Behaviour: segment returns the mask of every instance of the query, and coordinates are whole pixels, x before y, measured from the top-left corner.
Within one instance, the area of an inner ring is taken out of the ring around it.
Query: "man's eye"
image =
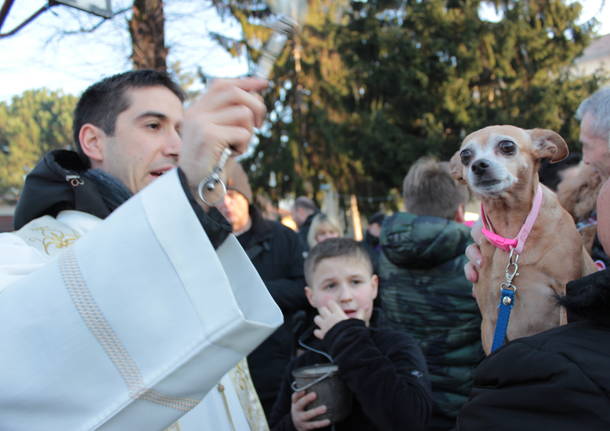
[[[337,285],[334,283],[330,283],[326,285],[325,288],[327,289],[331,289],[335,287]]]
[[[463,150],[460,154],[461,161],[463,165],[468,165],[472,159],[473,155],[472,151],[467,149],[465,150]]]
[[[362,280],[358,279],[353,279],[352,282],[352,284],[358,284],[362,283]]]
[[[156,123],[150,123],[145,126],[148,128],[154,130],[156,130],[160,128],[160,124],[155,122]]]
[[[513,155],[516,151],[516,146],[514,142],[507,140],[503,140],[498,143],[498,147],[503,154],[506,155]]]

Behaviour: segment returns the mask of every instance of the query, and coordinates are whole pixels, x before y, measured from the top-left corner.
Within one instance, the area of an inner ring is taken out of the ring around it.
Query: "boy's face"
[[[373,300],[377,297],[378,285],[378,277],[371,273],[370,265],[361,257],[344,257],[340,256],[321,260],[313,270],[311,286],[305,288],[306,294],[310,304],[317,309],[324,306],[328,306],[330,302],[336,302],[348,317],[364,320],[368,327],[373,309]]]

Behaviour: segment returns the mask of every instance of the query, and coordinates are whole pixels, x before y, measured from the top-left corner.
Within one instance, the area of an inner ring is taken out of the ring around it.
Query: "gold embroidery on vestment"
[[[48,227],[38,227],[30,229],[33,231],[38,231],[42,235],[42,239],[38,238],[31,238],[32,241],[41,241],[44,248],[45,253],[49,255],[49,247],[53,246],[58,249],[64,248],[69,246],[73,243],[79,238],[79,234],[67,234],[63,232],[58,230],[54,230]]]

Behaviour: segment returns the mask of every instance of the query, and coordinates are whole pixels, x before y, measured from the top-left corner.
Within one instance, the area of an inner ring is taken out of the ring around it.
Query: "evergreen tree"
[[[26,91],[22,95],[14,97],[10,103],[0,103],[0,197],[9,200],[16,200],[23,185],[24,176],[33,168],[44,153],[53,149],[72,147],[72,115],[76,102],[76,97],[43,89]]]
[[[312,0],[302,29],[280,57],[272,76],[273,86],[266,96],[271,111],[268,125],[259,136],[260,141],[248,163],[253,166],[251,177],[256,188],[267,190],[273,172],[278,186],[272,194],[279,198],[288,192],[317,192],[323,183],[330,182],[344,195],[354,191],[374,206],[394,187],[399,187],[411,163],[423,155],[432,154],[446,160],[453,154],[466,134],[486,125],[502,123],[528,128],[541,127],[555,129],[568,140],[572,149],[577,149],[577,123],[572,117],[579,102],[597,88],[602,77],[577,78],[570,75],[569,67],[588,44],[593,33],[591,23],[576,24],[582,6],[562,0],[510,0],[487,2],[468,0],[382,0],[350,3]],[[216,0],[219,9],[236,17],[244,28],[244,43],[254,60],[269,31],[259,25],[272,14],[260,1]],[[503,17],[497,22],[483,21],[479,14],[482,3],[493,3]]]

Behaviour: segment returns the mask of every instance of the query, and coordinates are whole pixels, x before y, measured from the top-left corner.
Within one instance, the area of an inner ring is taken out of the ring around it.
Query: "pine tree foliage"
[[[297,36],[287,46],[278,60],[272,76],[273,85],[265,97],[270,108],[269,123],[259,135],[259,143],[248,161],[254,186],[269,191],[269,177],[274,176],[278,185],[270,193],[277,199],[289,192],[315,194],[324,183],[330,182],[343,194],[355,192],[374,207],[393,187],[398,187],[409,166],[419,157],[429,153],[446,160],[454,153],[467,133],[490,124],[513,124],[524,128],[541,127],[556,130],[568,140],[571,149],[578,149],[578,123],[572,118],[578,103],[600,85],[602,77],[575,77],[570,72],[570,66],[589,43],[593,34],[593,23],[576,24],[582,6],[562,0],[507,0],[488,2],[472,0],[378,0],[353,2],[321,0],[311,0],[305,23]],[[215,0],[218,9],[237,18],[244,30],[244,40],[236,42],[247,46],[253,60],[270,33],[260,25],[270,19],[271,11],[260,1]],[[502,17],[497,23],[480,19],[482,3],[492,4]]]
[[[24,176],[33,168],[44,153],[51,150],[61,148],[70,148],[72,141],[72,115],[76,102],[76,97],[44,89],[26,91],[22,95],[14,97],[10,103],[0,103],[0,198],[4,198],[9,200],[16,199],[23,185]]]

